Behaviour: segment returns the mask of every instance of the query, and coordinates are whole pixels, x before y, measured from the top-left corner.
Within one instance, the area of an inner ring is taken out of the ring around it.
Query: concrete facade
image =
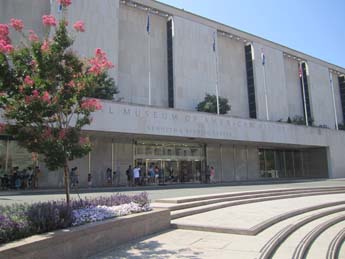
[[[66,15],[71,25],[78,20],[85,20],[86,32],[77,35],[74,47],[82,56],[90,57],[98,47],[103,49],[116,67],[110,74],[115,80],[120,92],[115,98],[116,102],[104,102],[103,111],[95,113],[93,125],[85,129],[90,133],[94,148],[89,156],[70,164],[79,166],[81,186],[87,186],[87,172],[92,173],[94,186],[105,185],[105,171],[108,167],[120,172],[117,183],[126,184],[125,171],[129,165],[135,163],[135,141],[147,139],[183,143],[197,143],[205,147],[204,163],[216,167],[215,181],[232,181],[253,180],[261,178],[258,150],[263,148],[300,150],[304,155],[305,171],[303,176],[314,177],[327,175],[331,178],[345,177],[345,163],[343,158],[344,132],[334,130],[336,126],[332,91],[329,75],[331,71],[333,81],[335,109],[338,123],[344,124],[338,76],[345,73],[345,69],[280,45],[216,22],[152,0],[121,1],[117,0],[104,0],[100,3],[92,0],[74,0]],[[40,36],[45,35],[39,16],[49,12],[57,17],[61,17],[56,1],[33,1],[7,0],[0,3],[0,23],[8,22],[10,17],[22,17],[28,28],[34,27]],[[300,126],[277,122],[304,115],[303,99],[298,67],[300,62],[306,62],[311,112],[315,126],[322,126],[330,129]],[[228,114],[220,116],[194,112],[197,104],[203,100],[206,93],[216,94],[217,82],[219,95],[228,99],[232,109]],[[257,120],[249,118],[248,93],[245,48],[247,44],[252,44],[254,80]],[[173,64],[172,68],[174,109],[168,109],[168,37],[167,22],[169,18],[173,20],[172,40]],[[45,187],[63,186],[61,171],[42,175],[41,182]],[[150,35],[146,31],[148,13],[150,13]],[[261,58],[262,52],[267,59],[263,67]],[[215,52],[212,44],[215,40]]]

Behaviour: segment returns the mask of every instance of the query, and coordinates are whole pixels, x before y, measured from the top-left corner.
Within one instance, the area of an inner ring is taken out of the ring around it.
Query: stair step
[[[172,220],[171,225],[173,228],[182,229],[202,231],[221,233],[235,234],[244,235],[250,235],[254,236],[257,235],[263,231],[276,224],[283,221],[303,214],[312,212],[318,210],[328,208],[345,204],[345,200],[340,200],[342,201],[331,202],[317,205],[303,208],[278,215],[268,219],[252,227],[248,228],[244,228],[224,227],[213,226],[205,224],[194,224],[182,223],[177,220]]]
[[[340,207],[316,213],[310,216],[305,217],[294,223],[289,225],[284,228],[279,232],[262,247],[261,252],[259,259],[269,259],[273,257],[276,258],[282,258],[282,256],[278,255],[279,251],[279,247],[283,245],[281,244],[287,245],[286,240],[289,237],[294,233],[298,234],[297,233],[298,230],[309,223],[327,216],[341,212],[345,212],[345,206]],[[289,247],[289,252],[292,249]],[[345,218],[344,214],[341,215]]]
[[[306,191],[327,190],[334,190],[345,189],[345,187],[341,186],[337,186],[339,187],[324,187],[302,188],[294,188],[276,189],[264,190],[254,191],[236,192],[224,193],[203,195],[193,196],[183,197],[173,198],[159,199],[154,202],[159,203],[170,203],[175,204],[191,202],[214,199],[229,197],[233,197],[247,195],[259,194],[268,193],[283,193],[289,191],[303,191],[308,192]]]
[[[213,198],[206,200],[196,201],[181,203],[160,203],[156,202],[152,204],[152,207],[157,208],[166,208],[172,211],[180,210],[195,207],[224,202],[229,201],[243,200],[246,199],[263,197],[270,196],[270,197],[282,195],[282,192],[260,192],[262,193],[252,194],[246,194],[226,197],[218,198]],[[329,190],[319,189],[314,188],[316,189],[302,190],[285,190],[284,192],[284,196],[285,194],[304,193],[313,193],[317,191],[327,191]],[[344,190],[345,192],[345,188],[340,188],[336,189],[332,189],[331,191]]]
[[[232,206],[247,204],[256,202],[260,202],[280,199],[284,199],[298,197],[300,197],[322,195],[341,193],[345,190],[336,190],[332,191],[322,191],[303,193],[289,194],[276,196],[272,196],[255,198],[243,199],[235,201],[228,201],[211,204],[179,210],[171,211],[171,219],[175,219],[183,217],[201,213]]]

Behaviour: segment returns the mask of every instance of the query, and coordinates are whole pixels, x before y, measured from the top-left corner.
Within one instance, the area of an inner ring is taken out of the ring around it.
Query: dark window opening
[[[303,77],[300,77],[300,83],[302,94],[302,101],[304,113],[304,118],[306,121],[305,114],[307,114],[308,120],[308,125],[312,125],[313,124],[313,120],[311,112],[310,99],[309,91],[307,74],[307,70],[306,63],[302,63],[301,65],[302,69],[302,73]],[[304,89],[305,101],[303,95],[303,91]],[[305,111],[306,108],[306,113]]]
[[[245,45],[245,58],[246,64],[247,82],[248,94],[249,114],[250,118],[257,118],[256,109],[255,90],[254,78],[253,67],[252,53],[252,49],[251,45],[247,45],[246,47]]]
[[[343,114],[344,122],[345,120],[345,76],[342,76],[338,77],[340,93],[341,103]]]
[[[168,98],[169,108],[174,108],[174,87],[173,68],[173,22],[174,21],[170,20],[167,23],[167,55],[168,83]]]

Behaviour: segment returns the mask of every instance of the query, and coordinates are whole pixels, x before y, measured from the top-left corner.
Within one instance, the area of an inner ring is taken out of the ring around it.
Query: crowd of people
[[[2,190],[15,189],[36,189],[39,187],[38,184],[38,180],[41,173],[40,169],[37,165],[35,168],[29,167],[26,168],[22,170],[19,170],[19,167],[13,167],[11,171],[8,173],[3,169],[1,165],[0,166],[0,172],[1,188]]]

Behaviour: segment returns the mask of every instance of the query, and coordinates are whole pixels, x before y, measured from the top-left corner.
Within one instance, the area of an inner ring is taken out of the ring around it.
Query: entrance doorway
[[[148,178],[143,182],[152,183],[162,183],[166,184],[183,183],[201,183],[205,181],[205,167],[204,146],[199,144],[189,144],[158,142],[140,141],[135,144],[135,155],[134,164],[140,166],[142,173],[142,177]],[[155,170],[155,180],[152,179],[152,171]]]
[[[143,160],[143,159],[135,159],[135,165],[138,165],[141,169],[141,177],[146,178],[144,183],[158,183],[162,184],[187,183],[201,183],[206,180],[204,171],[205,173],[204,163],[201,161],[189,161],[183,160],[179,161],[175,160],[162,160],[158,159],[154,160],[150,159]],[[150,171],[154,171],[156,175],[150,175]]]

